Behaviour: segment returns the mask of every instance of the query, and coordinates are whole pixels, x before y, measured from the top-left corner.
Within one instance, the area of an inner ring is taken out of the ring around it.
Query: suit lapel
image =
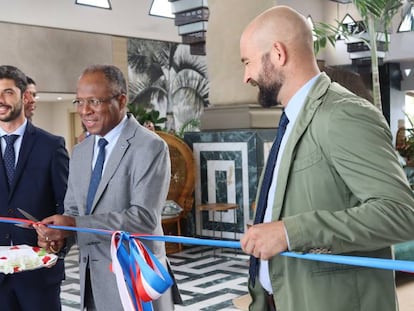
[[[30,155],[32,149],[36,140],[36,130],[34,126],[29,122],[27,122],[26,130],[22,138],[22,142],[18,156],[17,166],[16,167],[15,174],[10,190],[9,197],[9,201],[12,196],[16,186],[23,172]]]
[[[110,180],[115,173],[121,162],[130,144],[128,140],[135,136],[137,126],[137,122],[134,118],[129,117],[125,126],[109,157],[104,161],[107,161],[103,175],[95,195],[94,201],[92,205],[91,212],[92,213],[97,203],[107,187]]]
[[[0,157],[1,161],[0,166],[0,191],[3,193],[7,193],[9,192],[9,188],[7,178],[6,171],[4,165],[2,153],[0,151]]]
[[[275,220],[279,219],[282,209],[290,171],[296,154],[296,149],[299,141],[305,132],[312,120],[318,108],[323,101],[323,97],[329,88],[331,81],[325,73],[322,73],[309,93],[306,99],[303,107],[295,123],[285,147],[282,157],[279,169],[274,203],[273,204],[273,210],[272,219]]]
[[[76,152],[77,156],[76,160],[71,158],[71,165],[76,172],[73,174],[76,176],[84,176],[84,177],[75,182],[80,184],[77,185],[80,187],[83,200],[84,203],[82,207],[84,215],[86,212],[86,203],[89,186],[91,176],[92,172],[92,163],[94,148],[94,136],[90,136],[85,139],[82,143],[74,147],[78,149]]]

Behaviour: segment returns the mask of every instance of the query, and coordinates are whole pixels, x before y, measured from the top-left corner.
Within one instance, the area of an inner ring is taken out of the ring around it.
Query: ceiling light
[[[149,14],[152,15],[170,18],[174,18],[175,15],[172,12],[171,7],[171,3],[167,0],[153,0]]]
[[[111,9],[111,5],[109,0],[76,0],[76,4],[91,6],[101,8],[107,9]]]

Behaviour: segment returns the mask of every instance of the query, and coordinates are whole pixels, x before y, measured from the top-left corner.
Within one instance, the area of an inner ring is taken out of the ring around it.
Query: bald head
[[[245,67],[244,81],[259,87],[259,94],[269,98],[269,94],[273,91],[273,99],[285,106],[289,100],[306,82],[319,73],[313,49],[313,42],[312,29],[304,16],[287,6],[275,6],[258,15],[245,29],[240,40],[240,47],[241,59]]]
[[[277,6],[269,9],[258,16],[246,27],[241,40],[252,40],[251,42],[264,53],[265,53],[271,49],[273,43],[277,41],[281,42],[294,52],[300,52],[305,50],[308,53],[313,53],[313,44],[312,31],[309,24],[304,16],[300,14],[296,11],[286,6]]]

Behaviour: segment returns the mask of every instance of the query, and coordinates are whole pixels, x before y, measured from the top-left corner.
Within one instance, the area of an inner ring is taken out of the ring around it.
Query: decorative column
[[[207,31],[206,50],[207,63],[210,85],[209,97],[211,106],[204,111],[201,120],[201,132],[186,133],[185,140],[192,148],[197,168],[195,194],[195,205],[220,203],[237,204],[239,208],[227,211],[209,212],[194,210],[195,234],[203,236],[213,236],[219,228],[223,237],[227,239],[240,239],[253,216],[252,204],[255,199],[258,180],[274,137],[281,112],[280,108],[265,109],[257,104],[258,88],[243,83],[244,67],[240,58],[239,43],[242,32],[251,20],[260,13],[276,4],[274,0],[247,1],[233,0],[209,0],[208,4],[210,13]]]
[[[280,114],[279,108],[264,109],[257,104],[257,97],[258,89],[243,83],[244,68],[240,59],[239,43],[241,35],[244,29],[253,18],[265,10],[275,5],[275,0],[248,1],[232,0],[209,0],[208,4],[210,12],[207,34],[206,50],[210,87],[209,96],[211,107],[206,108],[201,120],[201,126],[202,130],[219,129],[276,128]]]

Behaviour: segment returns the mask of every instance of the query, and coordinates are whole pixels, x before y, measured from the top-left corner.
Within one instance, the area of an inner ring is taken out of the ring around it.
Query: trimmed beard
[[[270,61],[270,56],[267,52],[262,58],[262,64],[263,72],[258,79],[257,84],[259,88],[258,101],[262,107],[267,108],[274,106],[281,105],[277,98],[282,87],[284,82],[284,75],[276,70],[274,65]]]
[[[20,101],[20,105],[12,106],[11,111],[10,109],[9,115],[8,115],[1,119],[2,122],[8,122],[16,120],[21,114],[23,109],[23,103],[24,102]]]

